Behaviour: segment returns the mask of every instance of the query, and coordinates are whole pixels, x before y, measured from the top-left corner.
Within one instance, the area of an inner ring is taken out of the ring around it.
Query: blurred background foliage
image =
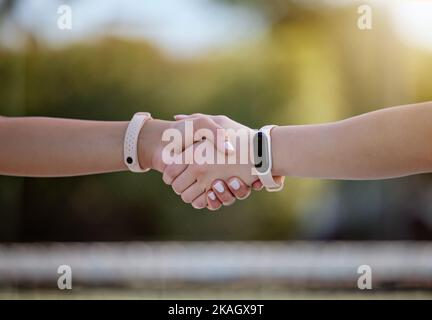
[[[44,116],[107,120],[127,120],[135,111],[148,111],[158,118],[171,119],[174,114],[198,112],[212,114],[224,114],[251,127],[272,123],[288,125],[332,121],[388,106],[432,100],[432,50],[406,44],[397,34],[383,6],[374,7],[373,30],[362,31],[357,28],[357,3],[350,1],[336,5],[315,1],[215,1],[220,5],[236,10],[251,9],[263,18],[266,27],[259,36],[187,57],[167,53],[150,41],[108,33],[59,46],[52,45],[38,35],[38,30],[18,26],[24,41],[18,49],[0,44],[0,114],[7,116]],[[287,178],[285,190],[277,194],[255,193],[246,201],[241,201],[216,213],[197,211],[185,204],[161,180],[160,174],[153,172],[143,175],[120,173],[72,178],[38,179],[0,177],[0,241],[12,241],[200,240],[371,239],[432,239],[432,197],[431,178],[427,175],[385,181],[344,182]],[[0,27],[13,22],[13,14],[19,1],[2,1]],[[72,6],[79,1],[69,1]]]

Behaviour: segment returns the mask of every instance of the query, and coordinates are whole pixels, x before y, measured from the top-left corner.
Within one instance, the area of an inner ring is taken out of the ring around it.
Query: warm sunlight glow
[[[401,36],[403,40],[410,44],[423,47],[430,48],[432,51],[432,2],[418,0],[420,1],[402,1],[394,3],[390,3],[390,8],[395,26],[396,30]]]

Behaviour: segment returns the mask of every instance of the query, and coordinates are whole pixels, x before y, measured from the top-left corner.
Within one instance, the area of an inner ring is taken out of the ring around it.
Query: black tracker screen
[[[269,165],[269,161],[267,153],[264,153],[263,150],[268,150],[268,140],[266,136],[261,132],[258,132],[254,137],[254,161],[256,170],[260,173],[265,173],[268,169]]]

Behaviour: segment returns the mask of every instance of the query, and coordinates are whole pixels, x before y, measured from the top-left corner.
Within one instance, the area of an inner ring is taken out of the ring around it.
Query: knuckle
[[[208,127],[208,126],[210,123],[210,119],[206,116],[202,116],[204,115],[200,116],[199,116],[198,120],[197,120],[200,126],[203,127]]]
[[[218,121],[223,121],[227,119],[227,116],[223,115],[216,115],[218,116],[214,116],[214,119]]]
[[[194,167],[192,169],[193,172],[196,177],[200,177],[204,176],[207,171],[206,165],[194,165]]]
[[[162,179],[163,180],[165,184],[170,185],[172,183],[172,179],[165,173],[164,172]]]
[[[192,207],[196,209],[202,209],[205,207],[201,204],[203,203],[193,202],[192,203]]]
[[[235,203],[235,199],[231,199],[233,200],[225,201],[223,202],[224,206],[231,206]]]
[[[212,211],[216,211],[220,209],[221,205],[217,205],[219,206],[211,207],[213,206],[208,206],[208,210]]]
[[[181,194],[181,199],[186,203],[191,203],[192,201],[191,197],[187,192],[186,194],[185,192]]]
[[[236,194],[237,199],[242,200],[246,199],[248,196],[249,198],[250,192],[249,190],[245,190],[240,193]]]
[[[172,172],[173,170],[171,166],[167,167],[164,171],[163,176],[164,181],[168,183],[168,182],[171,183],[173,178],[173,172]]]
[[[179,186],[179,185],[174,182],[172,185],[172,188],[174,192],[178,195],[182,194],[181,193]]]
[[[193,201],[192,204],[193,207],[199,209],[201,209],[205,207],[207,203],[206,204],[205,198],[201,197],[200,198]]]
[[[173,183],[173,181],[176,177],[176,173],[177,171],[175,166],[170,166],[165,169],[163,176],[164,181],[169,184]]]

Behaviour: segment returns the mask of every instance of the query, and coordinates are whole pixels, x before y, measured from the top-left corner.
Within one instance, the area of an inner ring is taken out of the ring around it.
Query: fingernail
[[[233,151],[235,150],[232,144],[230,143],[232,142],[226,141],[225,141],[224,145],[225,149],[230,150],[228,151]]]
[[[184,114],[177,114],[179,115],[174,115],[174,118],[181,117],[186,117],[186,115]]]
[[[215,196],[214,192],[209,192],[208,195],[209,198],[214,201],[216,200],[216,194]]]
[[[239,190],[240,188],[240,182],[236,179],[234,179],[229,182],[229,183],[231,187],[235,190]]]
[[[225,190],[224,186],[223,185],[219,180],[214,186],[214,187],[219,193],[223,193]]]

